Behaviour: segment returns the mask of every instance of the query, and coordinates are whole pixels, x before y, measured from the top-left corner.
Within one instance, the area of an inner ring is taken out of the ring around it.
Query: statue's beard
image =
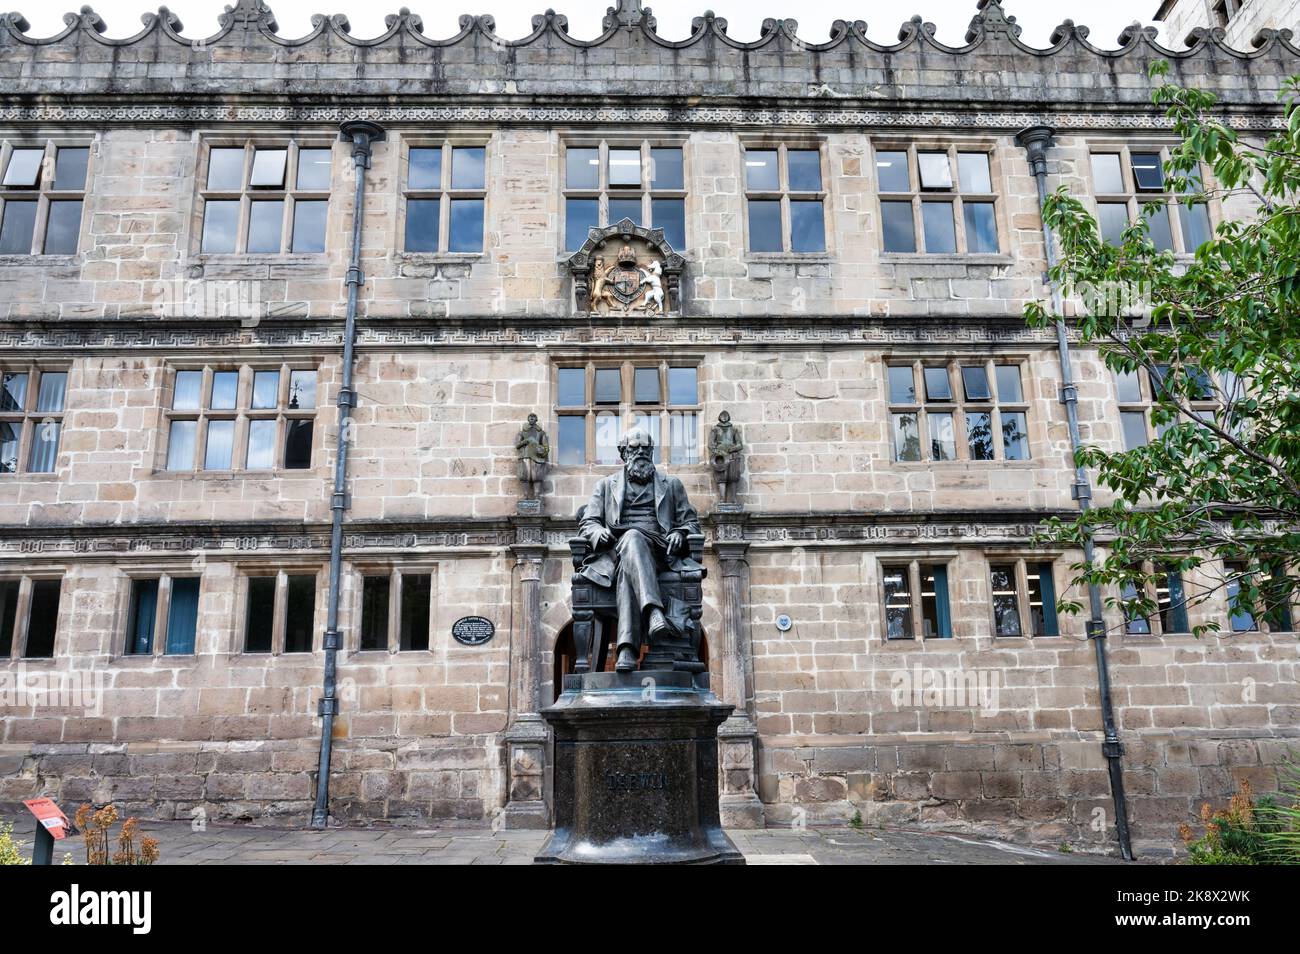
[[[648,482],[653,478],[655,470],[653,461],[643,458],[634,458],[626,463],[625,471],[629,479],[636,483],[643,484]]]

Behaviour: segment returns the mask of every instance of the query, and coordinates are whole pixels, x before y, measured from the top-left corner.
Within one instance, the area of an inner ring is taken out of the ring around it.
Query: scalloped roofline
[[[1253,40],[1253,51],[1240,51],[1226,44],[1224,29],[1197,29],[1190,31],[1187,49],[1172,50],[1157,42],[1157,28],[1132,24],[1119,34],[1117,49],[1102,49],[1088,42],[1089,29],[1068,19],[1054,29],[1045,49],[1023,44],[1015,17],[1005,14],[998,0],[977,0],[977,11],[966,34],[964,46],[950,46],[937,40],[935,25],[915,16],[901,25],[896,44],[879,44],[867,38],[865,21],[835,20],[828,41],[813,43],[798,37],[796,19],[764,19],[758,40],[740,41],[727,36],[727,21],[709,11],[693,19],[690,36],[678,41],[659,36],[653,11],[639,0],[616,0],[617,6],[607,8],[600,36],[586,41],[569,35],[567,17],[550,9],[532,18],[532,33],[512,41],[497,36],[492,15],[461,15],[458,34],[442,40],[424,35],[422,19],[405,8],[385,18],[386,32],[370,39],[353,36],[346,16],[312,15],[312,31],[298,39],[280,37],[272,9],[262,0],[239,0],[219,15],[220,30],[208,38],[184,38],[181,20],[164,6],[141,17],[143,29],[133,36],[117,39],[104,36],[105,22],[89,5],[64,16],[65,30],[50,37],[30,37],[30,24],[17,12],[0,14],[0,42],[7,38],[25,45],[44,46],[85,37],[109,47],[124,47],[145,41],[157,34],[185,47],[209,47],[231,39],[246,42],[254,34],[277,46],[302,47],[327,34],[355,47],[380,47],[401,36],[428,47],[449,47],[481,35],[492,46],[504,49],[525,47],[550,34],[571,47],[588,49],[601,46],[625,31],[638,31],[650,43],[668,49],[682,49],[710,40],[744,52],[771,48],[819,53],[853,42],[874,53],[895,54],[915,45],[950,54],[970,54],[991,43],[1002,42],[1030,56],[1048,57],[1074,45],[1099,57],[1113,60],[1141,50],[1179,61],[1213,48],[1242,60],[1264,56],[1278,47],[1300,56],[1291,30],[1262,29]]]

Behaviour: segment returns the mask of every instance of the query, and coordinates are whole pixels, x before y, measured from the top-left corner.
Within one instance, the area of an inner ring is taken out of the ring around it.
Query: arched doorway
[[[554,645],[553,658],[552,700],[557,699],[563,687],[563,675],[573,674],[576,658],[576,652],[573,636],[573,625],[570,620],[559,632]],[[707,632],[701,629],[699,654],[707,669],[709,662],[709,650]],[[613,671],[616,655],[612,652],[606,652],[605,671]],[[643,659],[648,647],[642,646],[641,657]]]

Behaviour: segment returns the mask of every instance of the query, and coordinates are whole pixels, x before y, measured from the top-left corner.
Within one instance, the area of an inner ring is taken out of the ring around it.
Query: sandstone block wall
[[[610,360],[698,365],[701,437],[726,408],[747,440],[742,521],[718,521],[711,477],[704,464],[667,464],[686,485],[708,531],[705,628],[715,686],[737,700],[759,729],[758,789],[771,824],[896,820],[1102,847],[1114,834],[1100,746],[1093,653],[1072,617],[1055,637],[992,636],[990,562],[1051,561],[1061,590],[1075,555],[1035,550],[1032,529],[1044,515],[1073,513],[1069,445],[1053,334],[1025,329],[1022,307],[1042,295],[1045,260],[1036,186],[1014,134],[1030,124],[1055,126],[1048,185],[1091,194],[1090,151],[1168,147],[1169,123],[1150,106],[1149,62],[1168,57],[1175,80],[1220,94],[1225,122],[1256,138],[1283,122],[1274,97],[1300,60],[1292,40],[1277,35],[1247,58],[1210,36],[1174,55],[1137,30],[1107,53],[1064,25],[1047,51],[1027,48],[997,3],[980,3],[967,47],[947,48],[913,21],[888,48],[867,39],[861,23],[838,23],[827,42],[809,42],[790,21],[774,22],[755,43],[739,43],[709,14],[684,43],[665,42],[635,0],[619,0],[598,41],[575,41],[555,14],[539,16],[533,36],[503,43],[488,18],[468,18],[460,36],[438,41],[403,13],[380,40],[360,42],[335,18],[302,39],[278,40],[265,7],[239,0],[214,38],[195,44],[165,15],[128,41],[106,39],[88,10],[55,39],[30,38],[15,15],[0,15],[0,147],[61,142],[91,149],[77,254],[0,257],[0,370],[69,373],[55,472],[0,474],[0,582],[61,578],[54,658],[0,660],[0,691],[85,680],[95,701],[7,696],[0,739],[0,802],[48,793],[66,802],[114,800],[139,813],[302,820],[314,794],[331,496],[354,173],[338,124],[362,117],[387,127],[366,173],[360,302],[341,614],[342,713],[336,725],[332,810],[341,818],[490,821],[508,798],[508,727],[525,711],[523,577],[540,560],[539,697],[549,702],[565,647],[572,517],[607,466],[554,467],[541,520],[517,515],[512,440],[530,411],[557,438],[556,366]],[[1114,618],[1111,662],[1137,839],[1167,849],[1175,825],[1246,778],[1265,791],[1299,735],[1295,634],[1263,632],[1205,639],[1129,637]],[[575,312],[563,233],[565,148],[605,140],[681,145],[685,164],[686,249],[680,313],[653,319],[593,319]],[[168,419],[177,368],[314,368],[318,377],[310,467],[299,470],[176,473],[165,469]],[[236,255],[201,252],[203,172],[210,145],[290,143],[333,149],[325,249],[321,254]],[[975,360],[1021,366],[1031,453],[1028,461],[904,463],[892,460],[886,364]],[[884,253],[875,151],[910,146],[987,152],[996,200],[998,252],[976,256]],[[405,253],[402,168],[408,146],[444,140],[487,149],[482,254]],[[783,145],[820,151],[827,251],[800,255],[756,255],[746,249],[745,149]],[[317,577],[313,653],[244,653],[247,578],[280,571]],[[361,576],[405,570],[432,576],[429,650],[360,652]],[[883,640],[881,565],[913,559],[949,564],[953,638],[904,643]],[[143,575],[201,579],[194,653],[125,655],[131,579]],[[1090,348],[1074,354],[1083,439],[1116,448],[1122,440],[1113,378]],[[998,691],[996,706],[896,694],[919,672],[973,674]],[[494,640],[472,648],[451,639],[452,624],[473,614],[493,622]],[[1212,221],[1251,215],[1251,200],[1238,196],[1209,206]],[[723,580],[740,581],[742,612],[726,633]],[[728,635],[745,655],[722,675]]]

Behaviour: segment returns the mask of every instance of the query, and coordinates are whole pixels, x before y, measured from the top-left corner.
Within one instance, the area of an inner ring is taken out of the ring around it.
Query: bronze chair
[[[588,540],[578,535],[568,541],[575,573],[571,582],[571,598],[575,652],[575,674],[604,670],[617,621],[616,595],[612,587],[599,586],[575,574],[591,551]],[[701,566],[698,570],[680,572],[665,570],[658,575],[660,591],[666,601],[678,600],[685,606],[686,631],[677,637],[660,640],[650,645],[641,664],[641,669],[669,669],[701,673],[706,667],[699,657],[703,603],[702,581],[708,571]],[[698,563],[703,563],[704,534],[689,534],[688,543],[691,557]],[[582,521],[586,508],[585,504],[577,511],[577,520]]]

